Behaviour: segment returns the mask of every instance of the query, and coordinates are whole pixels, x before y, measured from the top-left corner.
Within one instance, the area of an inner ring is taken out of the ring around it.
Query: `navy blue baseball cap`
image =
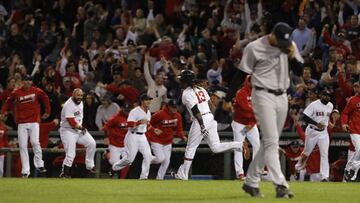
[[[291,35],[292,29],[288,24],[283,22],[279,22],[274,26],[272,31],[275,36],[276,36],[277,40],[278,47],[285,48],[289,47],[291,45],[291,41],[290,37]]]
[[[148,93],[144,93],[140,95],[139,100],[141,101],[150,100],[154,99],[146,94]]]

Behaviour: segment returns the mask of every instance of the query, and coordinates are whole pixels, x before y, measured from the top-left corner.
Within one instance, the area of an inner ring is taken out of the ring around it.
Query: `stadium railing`
[[[349,144],[349,134],[345,133],[333,133],[331,136],[330,146],[335,147],[347,147]],[[0,148],[0,152],[5,153],[7,158],[6,161],[6,169],[5,173],[6,177],[10,177],[11,173],[12,153],[16,153],[19,152],[19,148]],[[231,159],[233,151],[230,151],[223,153],[223,168],[224,170],[223,179],[231,179]],[[288,145],[291,141],[295,139],[299,139],[299,137],[296,133],[292,132],[284,132],[280,138],[280,146],[284,146]],[[96,172],[95,177],[98,178],[100,177],[101,162],[102,154],[107,148],[97,148],[95,158]],[[172,153],[185,153],[185,143],[179,143],[173,143]],[[233,135],[231,131],[220,131],[219,135],[222,141],[229,141],[233,139]],[[90,131],[90,133],[98,143],[101,143],[104,137],[104,133],[101,131]],[[43,153],[65,153],[64,149],[46,148],[42,149]],[[207,147],[205,148],[198,148],[196,153],[201,153],[210,154],[213,152]],[[286,171],[286,159],[282,154],[280,158],[282,169],[285,174]],[[51,131],[49,134],[49,138],[56,138],[60,139],[59,131]],[[8,137],[13,138],[17,136],[17,131],[8,131]],[[85,152],[85,149],[77,149],[76,152]],[[32,153],[32,148],[28,150]],[[201,144],[206,144],[205,142]]]

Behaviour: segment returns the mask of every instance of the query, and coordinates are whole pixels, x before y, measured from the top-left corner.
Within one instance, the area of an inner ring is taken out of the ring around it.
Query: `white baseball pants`
[[[34,164],[35,168],[45,167],[44,166],[44,162],[42,159],[42,151],[39,140],[39,123],[35,122],[31,123],[24,123],[18,124],[18,142],[20,150],[20,155],[22,167],[22,169],[21,173],[24,174],[30,174],[29,154],[28,153],[28,142],[30,136],[30,142],[32,146],[34,155]]]
[[[355,180],[357,176],[356,175],[360,167],[360,134],[350,134],[350,137],[355,149],[355,151],[354,153],[348,161],[345,169],[349,171],[350,170],[354,170],[355,172],[355,174],[353,178],[352,176],[352,180]]]
[[[125,156],[123,155],[127,152],[126,151],[125,147],[117,147],[113,145],[109,145],[108,150],[109,148],[110,154],[109,163],[112,165],[120,160],[120,157]]]
[[[126,150],[124,154],[124,155],[118,162],[114,163],[112,168],[114,171],[118,171],[127,166],[132,164],[136,156],[138,151],[143,155],[142,169],[140,177],[140,179],[147,179],[148,177],[151,162],[153,158],[149,144],[145,135],[146,134],[141,134],[141,135],[133,133],[132,134],[129,130],[124,139],[125,145]]]
[[[189,131],[188,140],[185,152],[185,159],[183,164],[179,168],[177,174],[176,173],[177,178],[184,180],[188,180],[188,176],[191,164],[194,157],[197,149],[203,138],[201,134],[201,129],[198,121],[193,121],[191,127]],[[213,118],[212,114],[208,114],[203,116],[204,124],[209,133],[208,137],[204,138],[213,153],[219,153],[234,149],[241,151],[242,149],[242,144],[239,142],[230,142],[220,143],[219,136],[217,130],[217,122]]]
[[[170,144],[164,145],[159,143],[151,142],[151,146],[152,152],[153,152],[155,157],[152,161],[151,163],[154,164],[160,164],[156,179],[163,180],[166,173],[168,167],[170,163],[171,153],[172,148],[172,144]]]
[[[317,131],[314,129],[310,128],[310,126],[308,126],[305,131],[305,144],[303,154],[307,156],[309,156],[313,150],[316,145],[318,145],[320,152],[320,173],[321,179],[328,179],[329,177],[329,169],[330,171],[328,158],[329,142],[329,136],[326,128],[324,131]]]
[[[0,177],[3,177],[4,173],[4,163],[5,155],[0,155]]]
[[[248,169],[245,183],[250,186],[258,188],[261,180],[261,173],[265,165],[266,165],[271,177],[273,184],[288,187],[288,184],[281,170],[278,150],[279,144],[279,138],[282,133],[283,128],[287,114],[288,106],[288,102],[287,95],[285,94],[277,96],[268,92],[254,89],[252,91],[252,104],[256,119],[260,124],[260,128],[262,132],[262,137],[259,151],[257,152]]]
[[[60,128],[60,135],[62,143],[63,143],[66,156],[63,162],[63,165],[70,167],[72,166],[74,158],[75,158],[76,154],[76,143],[83,145],[86,149],[86,153],[85,160],[86,169],[90,170],[91,169],[95,166],[94,162],[94,158],[96,150],[96,143],[92,136],[87,131],[83,134],[72,129],[62,128]]]
[[[234,141],[240,142],[242,146],[245,139],[246,138],[248,139],[252,146],[252,158],[254,159],[255,155],[259,149],[260,145],[259,131],[256,125],[250,130],[246,132],[245,125],[244,125],[235,121],[234,120],[231,124],[231,125],[233,132],[234,137]],[[234,155],[234,164],[237,178],[240,174],[244,174],[243,165],[243,153],[235,150]]]

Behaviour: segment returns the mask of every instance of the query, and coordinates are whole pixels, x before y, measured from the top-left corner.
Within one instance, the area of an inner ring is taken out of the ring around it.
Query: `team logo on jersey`
[[[315,115],[318,116],[324,116],[326,114],[323,112],[316,112]]]
[[[76,116],[80,115],[80,111],[76,111],[75,113],[74,111],[74,116]]]
[[[27,103],[35,101],[36,96],[33,92],[33,94],[25,95],[26,96],[21,96],[18,98],[18,102],[21,103]]]
[[[169,120],[164,120],[162,121],[163,127],[173,127],[177,126],[177,119],[171,119]]]

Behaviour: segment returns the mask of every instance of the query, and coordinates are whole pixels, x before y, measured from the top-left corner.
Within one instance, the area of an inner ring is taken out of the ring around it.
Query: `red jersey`
[[[126,134],[128,130],[127,115],[126,115],[121,111],[120,111],[116,114],[106,122],[103,128],[103,131],[105,131],[111,145],[118,147],[124,147],[124,139]]]
[[[249,83],[249,79],[245,80],[244,85],[241,89],[238,90],[235,97],[234,112],[233,120],[244,125],[255,125],[256,121],[251,102],[251,88]]]
[[[0,148],[7,147],[9,146],[8,143],[7,130],[5,126],[0,122]],[[1,152],[0,155],[1,155],[5,154]]]
[[[347,124],[349,125],[349,130],[351,134],[360,134],[360,124],[359,126],[360,120],[360,95],[355,95],[350,98],[343,111],[342,112],[341,119],[341,123],[342,125]]]
[[[287,158],[288,167],[290,171],[291,174],[296,174],[295,166],[298,161],[300,158],[301,154],[303,151],[303,147],[300,147],[298,151],[296,152],[292,151],[290,147],[287,147],[285,150],[286,154],[285,155]]]
[[[176,135],[184,140],[185,136],[183,130],[182,122],[182,118],[179,112],[173,113],[172,114],[166,105],[164,108],[158,111],[154,114],[152,115],[150,123],[153,128],[157,128],[161,130],[163,132],[159,135],[155,134],[156,133],[152,130],[148,131],[148,138],[150,142],[154,142],[159,143],[164,145],[171,144],[173,140],[173,135],[175,130],[176,131]]]
[[[310,174],[317,173],[321,172],[320,171],[320,152],[318,146],[316,146],[311,153],[308,158],[306,168],[306,172]],[[303,142],[305,142],[305,134],[303,130],[299,124],[296,124],[295,126],[296,130]]]
[[[44,104],[46,113],[50,114],[50,106],[49,99],[45,92],[40,89],[33,86],[28,89],[20,88],[13,91],[3,106],[1,112],[4,115],[12,105],[15,107],[14,110],[16,123],[25,123],[40,122],[40,105],[39,100]]]

